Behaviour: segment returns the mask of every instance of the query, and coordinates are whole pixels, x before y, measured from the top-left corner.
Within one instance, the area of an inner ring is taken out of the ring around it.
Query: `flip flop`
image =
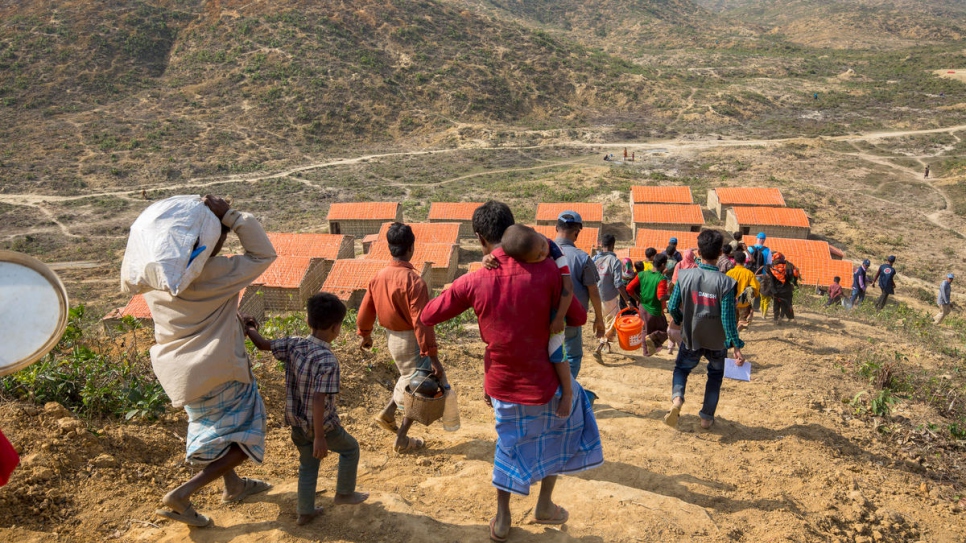
[[[681,406],[677,405],[678,406],[673,406],[671,410],[666,414],[663,420],[665,424],[673,428],[676,428],[679,416],[680,416]]]
[[[156,514],[165,518],[191,526],[196,527],[208,527],[211,523],[211,518],[200,514],[194,509],[193,505],[189,505],[187,509],[181,513],[176,512],[172,510],[160,509],[156,510]]]
[[[416,451],[423,448],[425,444],[424,440],[420,438],[416,437],[407,437],[408,441],[406,447],[394,447],[394,451],[397,453],[402,454]]]
[[[496,518],[494,517],[489,524],[490,531],[489,536],[491,540],[498,543],[502,543],[507,541],[507,536],[500,537],[496,534],[495,530],[495,526]]]
[[[242,478],[244,485],[243,490],[236,495],[228,498],[223,498],[222,503],[234,503],[239,502],[252,495],[267,491],[272,488],[272,485],[266,482],[260,480],[247,478]]]
[[[380,427],[393,434],[396,434],[398,431],[398,427],[395,423],[391,423],[382,418],[378,416],[374,416],[372,420]]]
[[[534,517],[533,522],[534,524],[553,525],[561,525],[567,522],[569,518],[569,513],[565,509],[558,505],[557,504],[553,517],[546,519],[541,519]]]

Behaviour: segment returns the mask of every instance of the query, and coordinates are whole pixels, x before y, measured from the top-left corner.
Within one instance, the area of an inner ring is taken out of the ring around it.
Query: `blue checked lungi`
[[[225,455],[233,443],[239,445],[252,461],[259,464],[263,461],[265,448],[266,424],[265,408],[254,378],[251,384],[232,381],[217,387],[206,396],[184,406],[189,419],[186,443],[186,459],[189,463],[199,465],[209,464]]]
[[[562,393],[559,388],[550,403],[537,406],[515,404],[491,398],[496,418],[497,443],[494,461],[493,484],[497,489],[528,496],[531,484],[551,475],[573,473],[597,467],[603,463],[602,445],[598,428],[591,406],[583,389],[576,381],[572,381],[573,397],[570,417],[563,419],[554,415]]]

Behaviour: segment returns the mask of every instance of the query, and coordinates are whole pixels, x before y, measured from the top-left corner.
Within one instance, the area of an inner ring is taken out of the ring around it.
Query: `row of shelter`
[[[329,233],[268,233],[279,257],[241,296],[239,307],[244,312],[258,317],[266,311],[299,311],[309,297],[320,290],[335,293],[353,309],[359,306],[369,282],[391,259],[386,235],[390,222],[403,222],[403,206],[397,202],[349,202],[332,204],[327,215]],[[708,191],[707,206],[709,212],[725,220],[728,233],[737,231],[753,236],[761,230],[768,235],[769,246],[786,254],[802,271],[804,284],[827,286],[837,274],[842,278],[843,286],[851,286],[851,264],[843,260],[844,254],[823,241],[807,240],[810,225],[804,210],[786,207],[780,190],[771,188],[717,188]],[[671,237],[678,237],[678,247],[695,247],[697,235],[705,226],[704,209],[694,202],[690,186],[635,186],[629,189],[635,246],[619,251],[619,256],[641,260],[647,247],[664,248]],[[417,271],[432,288],[441,288],[454,280],[458,272],[460,240],[473,239],[472,216],[480,202],[433,202],[426,223],[411,223],[417,242],[412,261]],[[558,214],[571,209],[582,215],[584,227],[576,245],[590,255],[597,249],[604,224],[604,206],[599,202],[538,203],[533,227],[543,235],[553,239]],[[151,320],[142,296],[135,296],[125,307],[116,309],[105,317],[106,322],[115,322],[128,315],[141,320]],[[362,255],[356,256],[356,239],[362,243]],[[478,263],[469,266],[470,273],[479,268]]]

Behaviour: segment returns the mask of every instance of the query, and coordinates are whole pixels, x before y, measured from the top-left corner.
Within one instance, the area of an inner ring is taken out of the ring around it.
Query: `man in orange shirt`
[[[411,452],[424,447],[424,439],[407,437],[408,432],[413,421],[404,415],[397,430],[395,423],[395,412],[402,404],[406,386],[419,369],[431,370],[436,377],[445,382],[444,371],[437,357],[437,347],[434,328],[420,323],[419,316],[429,300],[428,288],[424,280],[418,275],[410,262],[414,253],[415,237],[410,226],[400,223],[392,223],[386,235],[393,260],[371,280],[357,316],[357,333],[362,338],[360,346],[364,350],[372,347],[373,343],[371,335],[376,318],[387,333],[387,347],[400,374],[389,402],[380,414],[375,417],[375,422],[388,431],[396,433],[395,452]]]

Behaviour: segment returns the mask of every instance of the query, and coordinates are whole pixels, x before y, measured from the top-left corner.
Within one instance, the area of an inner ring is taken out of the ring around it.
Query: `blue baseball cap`
[[[892,255],[890,255],[887,259],[890,263],[894,262],[896,259],[896,257]]]
[[[756,239],[766,239],[766,234],[763,232],[759,232],[756,237],[758,238]]]
[[[862,264],[863,264],[863,266],[867,267],[871,265],[871,261],[869,259],[865,259]]]
[[[948,279],[954,279],[954,274],[952,273],[948,273],[947,276]]]
[[[676,244],[678,243],[678,239],[675,237],[671,237],[669,240],[669,244]]]
[[[558,221],[570,224],[576,223],[577,224],[583,224],[582,218],[579,213],[571,210],[566,210],[558,215]]]

